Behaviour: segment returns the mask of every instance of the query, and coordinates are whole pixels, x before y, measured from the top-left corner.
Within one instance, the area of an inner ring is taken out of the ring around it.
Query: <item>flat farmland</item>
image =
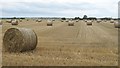
[[[2,25],[0,25],[0,44],[1,42],[0,47],[0,68],[2,65]]]
[[[19,25],[14,26],[9,23],[3,22],[2,33],[4,36],[5,31],[10,28],[13,27],[20,27],[33,29],[37,35],[38,39],[38,43],[36,49],[32,51],[30,51],[19,53],[11,53],[4,50],[4,48],[3,47],[2,54],[2,65],[5,66],[117,66],[118,64],[118,29],[116,28],[114,28],[114,23],[110,23],[109,21],[105,22],[103,21],[100,23],[96,23],[96,21],[93,21],[91,26],[86,25],[86,24],[87,23],[82,20],[79,21],[74,23],[74,26],[68,26],[68,22],[61,22],[60,20],[56,20],[53,22],[53,26],[47,26],[47,21],[45,20],[42,21],[37,23],[31,19],[28,21],[24,20],[18,24]],[[1,38],[3,37],[2,35]]]

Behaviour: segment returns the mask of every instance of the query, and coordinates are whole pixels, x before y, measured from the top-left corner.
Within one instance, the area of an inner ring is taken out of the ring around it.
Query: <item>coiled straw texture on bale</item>
[[[7,30],[4,35],[3,40],[3,45],[6,51],[13,52],[22,52],[32,50],[36,48],[37,42],[37,36],[33,30],[24,28],[11,28]]]

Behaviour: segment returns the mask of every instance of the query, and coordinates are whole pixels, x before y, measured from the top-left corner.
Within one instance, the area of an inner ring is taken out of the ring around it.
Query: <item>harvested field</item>
[[[96,23],[96,21],[92,22],[92,26],[87,26],[85,21],[79,20],[81,21],[75,22],[73,27],[69,27],[67,22],[62,22],[58,20],[55,20],[55,22],[53,22],[54,26],[46,26],[47,22],[46,20],[42,20],[42,22],[38,23],[35,21],[29,19],[29,21],[24,20],[16,26],[12,26],[11,24],[4,21],[3,22],[3,26],[2,31],[3,29],[2,35],[3,33],[3,36],[7,29],[8,29],[12,27],[23,27],[33,29],[37,35],[38,39],[38,43],[36,49],[32,51],[25,52],[19,53],[9,53],[9,52],[4,50],[4,48],[3,47],[2,54],[3,52],[2,59],[2,65],[5,66],[117,66],[118,64],[118,29],[114,27],[114,23],[108,23],[103,21],[100,23]],[[2,36],[1,34],[0,36]]]
[[[2,67],[2,56],[1,58],[2,54],[2,25],[0,25],[0,44],[1,42],[0,47],[0,67]]]

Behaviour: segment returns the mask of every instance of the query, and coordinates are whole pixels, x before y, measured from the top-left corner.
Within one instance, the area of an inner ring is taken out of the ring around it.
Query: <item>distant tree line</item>
[[[108,17],[102,18],[90,17],[89,17],[86,15],[84,15],[83,18],[77,17],[76,17],[71,20],[98,20],[96,19],[105,20],[112,20],[110,19],[116,20],[120,20],[120,18],[106,18]],[[60,18],[63,20],[66,20],[65,16],[64,18]]]
[[[22,17],[21,18],[13,17],[11,18],[0,18],[3,19],[26,19]]]
[[[102,18],[90,17],[89,17],[86,15],[84,15],[83,18],[77,17],[71,19],[74,20],[98,20],[96,19],[105,20],[112,20],[110,19],[116,20],[120,20],[120,18],[107,18],[109,17]],[[13,17],[11,18],[0,18],[3,19],[27,19],[23,17]],[[62,20],[66,20],[68,18],[62,17],[64,18],[60,18]],[[43,17],[39,17],[43,19],[45,18]],[[54,19],[58,19],[59,18],[54,18]],[[49,19],[49,18],[48,17],[48,19]]]

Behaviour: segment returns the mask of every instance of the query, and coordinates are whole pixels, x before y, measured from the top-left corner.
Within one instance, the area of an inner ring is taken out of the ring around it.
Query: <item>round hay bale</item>
[[[79,20],[76,20],[76,22],[79,22]]]
[[[73,21],[69,21],[68,24],[68,26],[74,26],[74,22]]]
[[[102,20],[97,20],[97,23],[100,23],[101,21]]]
[[[5,21],[8,23],[11,23],[13,21],[10,19]]]
[[[41,22],[43,21],[39,19],[37,20],[35,21],[37,22]]]
[[[69,22],[69,20],[66,20],[66,22]]]
[[[22,19],[18,20],[21,22],[22,22]]]
[[[55,21],[55,19],[51,20],[54,21]]]
[[[114,20],[110,20],[110,23],[114,23]]]
[[[36,48],[37,42],[37,36],[33,30],[24,28],[11,28],[7,30],[4,35],[3,40],[3,44],[6,51],[13,52],[22,52],[32,50]]]
[[[87,25],[92,25],[92,22],[91,21],[87,21]]]
[[[50,20],[47,21],[47,26],[52,26],[53,24],[54,23]]]
[[[64,22],[62,19],[61,22]]]
[[[14,20],[10,23],[13,25],[18,25],[18,21],[16,20]]]
[[[91,22],[94,22],[94,20],[91,20]]]
[[[120,28],[120,23],[118,22],[114,22],[115,29],[116,28]]]
[[[104,22],[107,22],[107,20],[104,20]]]
[[[2,25],[2,20],[0,20],[0,25]]]
[[[86,22],[87,22],[87,20],[83,20]]]

